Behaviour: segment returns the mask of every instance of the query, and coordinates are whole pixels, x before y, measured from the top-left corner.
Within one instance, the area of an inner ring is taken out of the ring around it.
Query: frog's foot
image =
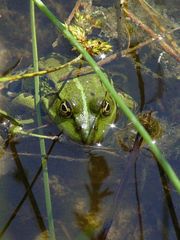
[[[22,93],[18,95],[12,100],[13,105],[14,104],[15,104],[23,106],[28,108],[29,109],[33,109],[33,111],[35,107],[34,106],[34,98],[33,96],[26,93]]]

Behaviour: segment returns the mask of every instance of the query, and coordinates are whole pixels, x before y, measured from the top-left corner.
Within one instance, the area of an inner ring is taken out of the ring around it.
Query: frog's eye
[[[61,102],[59,112],[60,110],[60,115],[67,118],[71,117],[72,113],[72,107],[69,101],[65,100]]]
[[[110,115],[111,109],[110,104],[107,100],[103,100],[102,104],[101,105],[101,111],[104,116],[106,116]]]

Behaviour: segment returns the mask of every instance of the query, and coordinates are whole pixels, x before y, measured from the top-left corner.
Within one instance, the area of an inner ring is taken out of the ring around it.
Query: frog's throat
[[[77,88],[78,89],[79,89],[83,108],[82,109],[82,114],[80,118],[80,123],[77,124],[81,124],[80,128],[81,126],[82,137],[84,140],[88,138],[91,128],[90,130],[91,126],[92,128],[91,123],[93,121],[89,121],[91,120],[90,118],[90,114],[88,110],[87,99],[85,98],[87,98],[84,90],[83,87],[78,78],[75,78],[74,81]]]

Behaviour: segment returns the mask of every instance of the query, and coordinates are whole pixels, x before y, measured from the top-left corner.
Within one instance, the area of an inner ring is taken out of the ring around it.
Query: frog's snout
[[[94,142],[94,137],[96,129],[95,124],[95,120],[93,117],[93,119],[86,121],[76,121],[76,128],[77,134],[78,134],[80,138],[82,143],[87,144],[93,144]]]
[[[92,136],[93,132],[92,134],[93,131],[90,131],[88,127],[88,130],[87,128],[83,128],[83,126],[78,126],[77,129],[76,129],[80,137],[82,143],[85,144],[93,144],[92,140],[93,140]]]

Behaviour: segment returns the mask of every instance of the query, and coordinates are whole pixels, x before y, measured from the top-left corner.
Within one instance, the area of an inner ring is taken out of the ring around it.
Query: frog
[[[88,145],[93,145],[102,141],[111,125],[116,121],[118,114],[118,109],[115,101],[110,95],[96,73],[92,72],[81,75],[81,69],[78,64],[74,65],[69,65],[55,72],[50,73],[40,77],[41,87],[40,86],[41,98],[41,103],[44,111],[56,126],[60,130],[71,139],[76,142],[79,142]],[[51,56],[47,58],[42,58],[39,62],[39,67],[42,69],[50,67],[55,67],[61,65],[68,60],[59,54],[51,54]],[[132,97],[124,92],[122,91],[118,93],[132,110],[136,107],[136,103]],[[30,105],[30,100],[34,100],[32,95],[21,93],[25,97],[19,101],[27,106]],[[78,75],[74,77],[67,77],[75,70],[79,71]],[[27,80],[24,80],[26,88],[30,89],[30,85]],[[17,103],[19,96],[18,96],[12,101]],[[80,65],[84,64],[81,61]],[[112,80],[109,81],[113,84]]]

